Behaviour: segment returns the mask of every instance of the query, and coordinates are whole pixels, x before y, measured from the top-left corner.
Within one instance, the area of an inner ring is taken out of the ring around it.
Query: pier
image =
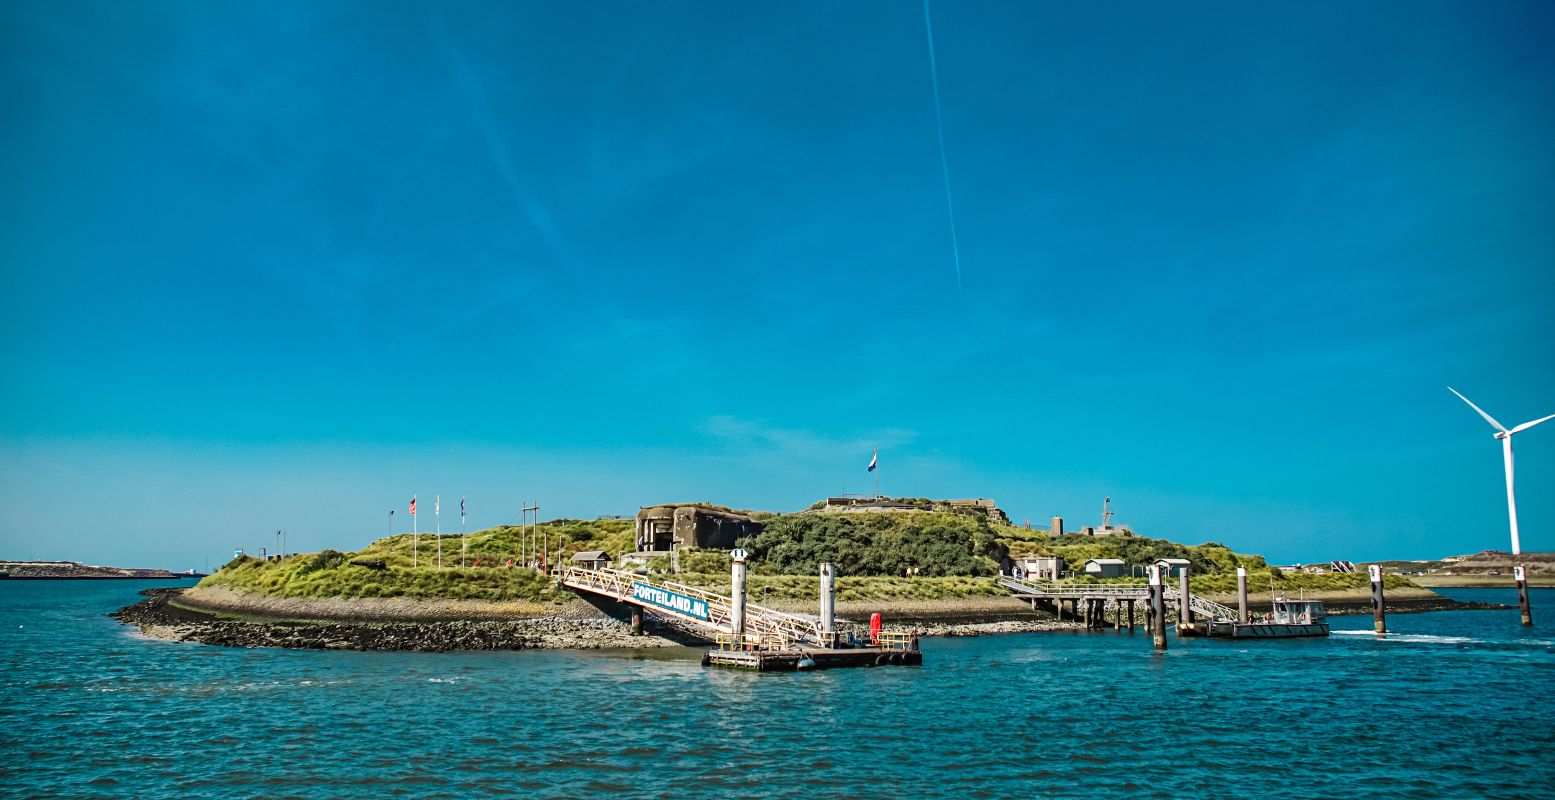
[[[917,665],[923,663],[916,637],[908,632],[882,629],[878,613],[867,628],[833,618],[832,565],[822,564],[821,616],[790,614],[746,602],[744,553],[734,550],[732,592],[726,596],[679,583],[649,580],[647,576],[615,569],[566,566],[558,571],[559,582],[570,589],[613,600],[631,607],[633,632],[641,630],[642,613],[648,612],[698,631],[716,643],[718,648],[703,655],[702,665],[739,667],[765,671],[790,671],[852,666]]]
[[[1040,602],[1050,606],[1061,621],[1065,617],[1066,604],[1071,619],[1082,619],[1090,629],[1104,627],[1107,614],[1111,612],[1115,628],[1122,628],[1126,619],[1128,630],[1134,627],[1134,610],[1137,603],[1148,617],[1150,590],[1149,585],[1089,584],[1062,584],[1054,582],[1025,580],[1006,576],[999,579],[999,583],[1017,598],[1028,601],[1034,610]],[[1181,589],[1162,587],[1164,602],[1177,607],[1179,619],[1191,624],[1194,617],[1229,620],[1238,618],[1238,611]],[[1183,596],[1188,598],[1184,612]]]

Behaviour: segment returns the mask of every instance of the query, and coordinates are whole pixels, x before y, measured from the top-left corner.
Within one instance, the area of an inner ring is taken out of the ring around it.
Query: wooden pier
[[[717,643],[717,649],[705,653],[701,664],[753,669],[757,671],[797,671],[858,666],[919,665],[923,662],[916,635],[908,631],[883,629],[875,618],[868,628],[834,619],[832,564],[822,564],[821,615],[817,617],[776,611],[749,603],[746,598],[744,551],[734,550],[730,596],[725,596],[677,583],[649,580],[647,576],[613,569],[587,569],[568,565],[558,572],[559,583],[572,589],[622,603],[631,608],[632,632],[640,632],[644,611],[696,627]]]

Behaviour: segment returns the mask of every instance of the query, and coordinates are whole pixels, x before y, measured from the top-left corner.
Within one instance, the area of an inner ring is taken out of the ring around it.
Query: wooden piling
[[[1118,600],[1114,609],[1114,630],[1121,630],[1122,626],[1122,600]]]
[[[1153,645],[1155,650],[1164,651],[1167,647],[1165,631],[1165,613],[1164,590],[1162,583],[1161,568],[1152,564],[1149,568],[1149,581],[1150,611]]]
[[[1125,601],[1127,605],[1127,624],[1128,630],[1132,632],[1134,625],[1134,599],[1129,599]]]
[[[736,649],[742,649],[739,644],[744,634],[745,610],[747,595],[746,584],[747,566],[745,562],[748,553],[742,549],[736,549],[731,552],[732,563],[731,575],[730,631],[736,643]]]
[[[1247,568],[1238,566],[1236,570],[1238,602],[1238,622],[1246,625],[1249,621],[1249,611],[1247,581]]]
[[[1386,634],[1384,594],[1383,579],[1380,566],[1371,564],[1368,569],[1370,575],[1372,590],[1372,598],[1374,622],[1374,629],[1377,634]]]
[[[1190,597],[1189,576],[1189,567],[1182,566],[1179,573],[1179,616],[1177,634],[1180,637],[1184,635],[1184,627],[1190,625],[1193,620]]]
[[[1514,569],[1514,576],[1516,584],[1522,625],[1527,626],[1532,625],[1530,604],[1525,569],[1522,565],[1516,565]]]
[[[632,635],[641,635],[643,632],[643,607],[634,604],[630,606],[631,611],[630,626],[630,631]]]
[[[835,646],[836,641],[835,626],[835,566],[830,563],[821,563],[819,567],[820,583],[820,619],[823,636],[828,647]]]

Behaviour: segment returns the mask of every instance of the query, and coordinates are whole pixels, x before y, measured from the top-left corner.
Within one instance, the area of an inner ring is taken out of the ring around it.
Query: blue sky
[[[472,527],[515,521],[521,499],[540,498],[544,516],[594,517],[675,499],[790,511],[829,494],[872,490],[865,463],[878,445],[887,494],[994,497],[1017,521],[1097,523],[1103,495],[1141,533],[1227,544],[1283,561],[1438,556],[1508,546],[1500,453],[1487,425],[1443,388],[1450,383],[1508,425],[1555,412],[1555,50],[1555,11],[1547,4],[1068,5],[970,2],[934,6],[934,34],[963,280],[957,289],[921,5],[891,4],[17,2],[0,8],[0,270],[6,287],[0,334],[0,556],[187,567],[267,544],[284,527],[294,548],[357,547],[388,530],[387,512],[412,496],[470,497]],[[1555,422],[1517,436],[1523,547],[1555,551]]]

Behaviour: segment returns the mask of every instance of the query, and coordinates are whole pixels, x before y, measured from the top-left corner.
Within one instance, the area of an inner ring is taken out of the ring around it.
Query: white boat
[[[1273,602],[1273,611],[1260,617],[1255,616],[1245,623],[1232,620],[1215,620],[1196,625],[1183,626],[1182,634],[1186,636],[1202,636],[1214,638],[1278,638],[1328,636],[1330,631],[1324,604],[1316,600],[1275,598]]]

